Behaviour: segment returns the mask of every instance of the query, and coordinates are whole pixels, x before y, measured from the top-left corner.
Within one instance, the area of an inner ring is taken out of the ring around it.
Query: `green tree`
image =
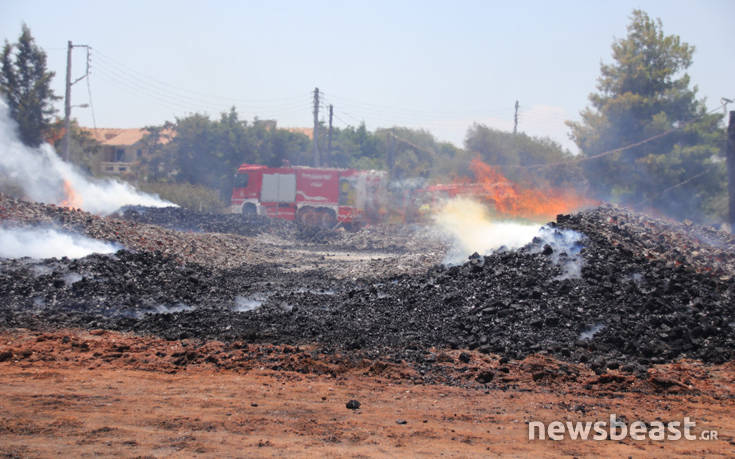
[[[51,103],[60,98],[55,96],[50,84],[55,72],[47,71],[45,52],[37,46],[29,28],[24,24],[22,28],[22,32],[16,44],[10,44],[6,39],[2,54],[2,67],[0,71],[0,93],[6,100],[9,107],[11,117],[18,123],[20,138],[26,145],[36,147],[45,141],[45,134],[51,125],[51,116],[56,112]]]
[[[620,152],[584,161],[585,173],[597,197],[634,206],[653,207],[672,216],[709,220],[718,214],[718,198],[724,191],[724,165],[721,160],[724,135],[718,125],[722,116],[707,114],[704,101],[696,98],[696,86],[690,88],[690,79],[685,70],[691,65],[694,47],[681,41],[677,35],[664,35],[661,20],[652,20],[644,11],[634,9],[626,37],[615,41],[612,46],[613,64],[602,64],[596,92],[589,96],[591,106],[581,112],[581,122],[569,122],[571,136],[585,156],[593,156],[658,135],[660,138]]]
[[[373,132],[368,131],[362,122],[358,127],[335,128],[333,132],[332,152],[329,158],[329,166],[362,169],[380,169],[389,171],[391,179],[400,180],[413,177],[428,177],[436,175],[446,176],[446,171],[452,161],[456,160],[461,151],[449,143],[439,142],[427,131],[402,127],[380,128]]]
[[[275,123],[256,119],[251,123],[240,119],[236,110],[232,108],[229,112],[222,113],[218,120],[213,120],[203,114],[190,115],[159,127],[148,127],[149,134],[144,141],[156,145],[154,153],[146,163],[148,177],[152,180],[199,185],[218,190],[222,198],[227,200],[232,189],[233,177],[238,167],[243,163],[253,163],[279,167],[286,159],[293,164],[300,164],[305,158],[304,152],[308,152],[309,142],[308,138],[301,134],[296,134],[283,129],[277,129]],[[156,140],[167,133],[174,133],[170,141],[163,146]]]
[[[468,153],[474,157],[479,156],[486,164],[499,166],[503,174],[511,180],[525,183],[535,188],[543,187],[566,188],[572,188],[579,192],[587,191],[588,186],[581,169],[577,164],[567,162],[574,157],[559,144],[548,138],[531,137],[524,133],[515,134],[476,124],[468,130],[465,140],[465,146]],[[522,166],[546,165],[559,162],[556,166],[527,168]]]

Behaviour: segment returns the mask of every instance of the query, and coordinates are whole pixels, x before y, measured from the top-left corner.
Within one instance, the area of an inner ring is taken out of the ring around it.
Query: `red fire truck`
[[[306,226],[316,226],[331,228],[340,223],[346,226],[358,226],[362,224],[375,222],[383,218],[385,212],[386,192],[386,173],[382,171],[363,171],[351,169],[319,168],[300,166],[269,167],[261,165],[243,164],[238,168],[231,198],[231,213],[240,213],[244,215],[263,215],[295,221]]]

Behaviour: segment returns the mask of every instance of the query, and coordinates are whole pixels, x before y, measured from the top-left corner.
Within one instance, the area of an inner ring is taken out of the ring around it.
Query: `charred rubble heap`
[[[420,358],[431,348],[476,349],[514,359],[544,351],[568,361],[588,363],[594,369],[626,367],[640,368],[685,357],[716,363],[735,359],[735,240],[729,235],[696,225],[664,222],[605,205],[573,215],[562,215],[529,245],[516,251],[500,250],[487,256],[473,255],[463,266],[437,266],[422,275],[404,275],[376,280],[334,280],[317,271],[283,272],[276,264],[248,265],[224,269],[181,261],[158,252],[122,250],[111,256],[93,255],[80,259],[0,260],[0,325],[7,327],[46,328],[63,327],[104,328],[156,335],[171,339],[194,338],[294,344],[316,343],[326,350],[359,351],[374,355],[387,354],[403,358]]]
[[[114,216],[127,221],[155,225],[179,231],[234,234],[246,236],[254,236],[264,233],[278,236],[285,239],[296,240],[307,243],[325,244],[329,243],[337,247],[361,250],[387,250],[396,252],[401,251],[400,244],[375,244],[382,238],[392,237],[405,245],[405,238],[411,235],[412,231],[403,231],[398,227],[384,226],[390,231],[390,235],[380,234],[380,230],[369,228],[357,233],[317,227],[306,227],[298,225],[292,221],[280,219],[273,219],[260,215],[245,216],[238,214],[220,214],[196,211],[179,207],[165,207],[159,208],[139,206],[125,206],[115,212]]]
[[[138,206],[124,206],[116,212],[116,216],[128,220],[140,223],[157,225],[171,229],[184,231],[226,233],[253,236],[265,232],[277,234],[286,237],[293,237],[296,227],[289,221],[281,219],[271,219],[267,217],[257,215],[245,217],[238,214],[219,214],[203,212],[198,212],[179,207],[163,207],[159,208]]]

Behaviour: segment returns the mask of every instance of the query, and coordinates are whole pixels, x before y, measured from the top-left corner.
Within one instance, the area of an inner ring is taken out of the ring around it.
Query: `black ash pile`
[[[335,250],[369,251],[380,251],[398,253],[420,249],[430,249],[437,245],[439,241],[425,236],[417,237],[417,228],[403,225],[385,225],[369,226],[357,231],[348,231],[340,225],[332,228],[309,227],[298,225],[292,221],[271,218],[259,215],[245,216],[234,214],[215,214],[174,207],[161,208],[137,206],[127,206],[120,209],[115,215],[122,219],[133,222],[153,225],[178,231],[231,234],[246,236],[254,236],[265,234],[276,236],[286,241],[292,241],[304,246],[317,246],[328,245]],[[431,245],[422,247],[416,246],[427,242]]]
[[[106,328],[154,334],[168,338],[199,338],[294,344],[316,343],[326,350],[356,350],[373,355],[386,355],[423,361],[431,348],[470,348],[515,359],[543,351],[569,361],[586,362],[597,371],[622,367],[632,371],[685,357],[716,363],[735,359],[735,248],[730,236],[693,225],[678,226],[610,207],[603,207],[560,218],[524,249],[471,257],[463,266],[436,267],[420,275],[405,275],[378,279],[334,280],[318,270],[285,273],[277,264],[244,265],[227,269],[182,262],[158,253],[121,251],[113,256],[96,255],[77,260],[0,260],[0,323],[5,327],[65,327]]]
[[[173,338],[204,336],[235,339],[252,326],[250,315],[242,313],[258,309],[284,314],[289,307],[279,299],[295,293],[304,304],[315,303],[323,295],[334,295],[341,285],[316,272],[293,274],[284,273],[275,265],[246,265],[226,270],[212,269],[196,264],[184,264],[159,252],[133,252],[122,250],[112,255],[92,255],[78,259],[0,259],[0,295],[4,300],[0,310],[0,323],[7,327],[75,327],[149,331]],[[211,315],[218,326],[216,330],[209,330],[200,324],[200,319]],[[161,324],[156,326],[158,314],[164,318]],[[303,289],[304,284],[310,285],[310,289]]]
[[[117,216],[126,220],[155,225],[180,231],[188,231],[214,233],[225,233],[249,236],[254,236],[265,232],[287,238],[292,238],[296,233],[296,225],[289,221],[280,219],[273,219],[263,216],[254,215],[246,217],[238,214],[220,214],[199,212],[179,207],[167,207],[161,208],[137,206],[125,206],[116,212]]]

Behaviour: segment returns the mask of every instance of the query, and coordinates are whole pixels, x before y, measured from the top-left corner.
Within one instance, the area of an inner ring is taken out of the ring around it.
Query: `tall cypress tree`
[[[598,197],[634,206],[653,207],[674,217],[716,221],[722,211],[719,207],[725,184],[721,146],[724,132],[718,126],[721,114],[707,115],[704,101],[696,98],[696,86],[690,88],[690,79],[686,72],[692,62],[694,47],[684,42],[676,35],[664,35],[661,20],[652,20],[644,11],[634,10],[626,37],[615,41],[612,46],[613,64],[601,64],[601,75],[598,80],[598,92],[588,96],[592,105],[581,113],[582,122],[569,122],[573,139],[584,155],[591,156],[674,130],[658,139],[624,151],[584,162],[585,174]]]
[[[49,129],[51,122],[51,117],[56,111],[52,105],[53,101],[60,99],[54,93],[50,86],[51,81],[55,73],[47,70],[45,52],[37,46],[29,28],[24,24],[22,28],[22,32],[16,44],[10,44],[6,39],[2,54],[2,67],[0,71],[0,94],[6,101],[9,107],[11,117],[18,123],[20,139],[27,145],[36,147],[44,142],[44,134]]]

